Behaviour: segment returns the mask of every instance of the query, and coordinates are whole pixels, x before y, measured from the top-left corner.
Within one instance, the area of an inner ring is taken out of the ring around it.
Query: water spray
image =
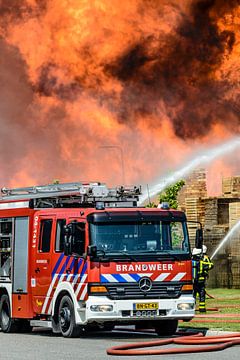
[[[196,168],[201,165],[209,163],[221,156],[231,152],[236,148],[240,147],[240,136],[219,146],[213,148],[204,152],[203,152],[194,159],[190,161],[183,167],[167,177],[161,179],[157,184],[152,186],[148,191],[144,191],[143,195],[140,198],[139,205],[143,204],[149,197],[155,196],[162,191],[167,187],[172,184],[183,178]]]
[[[240,219],[231,229],[219,244],[211,256],[211,260],[213,259],[218,252],[228,240],[230,240],[233,235],[238,231],[240,231]]]

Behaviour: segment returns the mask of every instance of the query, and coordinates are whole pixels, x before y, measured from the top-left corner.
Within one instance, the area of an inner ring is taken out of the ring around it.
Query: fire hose
[[[240,323],[240,321],[239,314],[233,313],[227,313],[223,314],[221,313],[219,314],[206,314],[196,315],[191,321],[191,323],[197,322],[212,323],[225,323],[227,318],[227,322],[230,323]],[[208,308],[208,310],[213,311],[218,311],[218,308]],[[234,306],[234,308],[238,308],[240,306]],[[231,306],[227,306],[230,308],[231,308]]]
[[[234,345],[240,345],[240,333],[236,334],[212,336],[205,336],[200,332],[197,333],[189,332],[186,336],[186,332],[176,332],[177,337],[147,342],[142,342],[135,344],[126,344],[119,346],[112,347],[107,349],[107,354],[112,355],[123,355],[127,356],[134,355],[157,355],[172,354],[206,352],[223,350]],[[240,323],[240,318],[236,319],[236,318],[236,314],[206,314],[196,315],[196,318],[191,321],[194,322],[226,322],[226,317],[228,322]],[[138,350],[141,348],[146,348],[166,345],[170,344],[185,345],[198,345],[194,347],[177,347],[164,349]],[[218,308],[208,308],[208,310],[214,311],[218,311]],[[129,331],[129,329],[117,329],[121,331]],[[232,308],[238,307],[238,305],[228,306]],[[148,329],[147,332],[151,333],[155,331]],[[228,319],[230,318],[235,318],[235,319]],[[198,346],[203,345],[205,346]]]
[[[161,355],[187,353],[195,353],[215,351],[223,350],[227,348],[231,347],[235,345],[240,345],[240,334],[235,334],[215,336],[205,336],[201,333],[190,333],[190,335],[176,337],[154,341],[134,343],[135,344],[126,344],[119,346],[115,346],[107,349],[107,355],[120,355],[124,356],[143,355]],[[198,345],[194,347],[176,347],[164,349],[137,350],[141,348],[146,348],[166,345],[170,344],[187,345]],[[182,335],[182,333],[176,333],[176,335]],[[203,346],[199,347],[199,345],[204,345],[207,344],[207,346]]]

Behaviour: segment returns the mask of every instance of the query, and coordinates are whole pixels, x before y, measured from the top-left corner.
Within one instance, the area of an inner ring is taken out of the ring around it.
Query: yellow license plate
[[[158,309],[158,303],[138,303],[134,304],[134,310],[153,310]]]

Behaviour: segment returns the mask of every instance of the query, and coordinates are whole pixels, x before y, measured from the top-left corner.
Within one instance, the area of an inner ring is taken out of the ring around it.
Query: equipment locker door
[[[51,285],[52,277],[51,279],[52,265],[52,246],[54,233],[53,229],[54,223],[54,217],[46,217],[40,216],[38,224],[37,238],[35,250],[35,257],[33,267],[33,272],[31,282],[33,293],[33,306],[34,310],[38,313],[47,313],[48,301],[51,295],[50,293]]]

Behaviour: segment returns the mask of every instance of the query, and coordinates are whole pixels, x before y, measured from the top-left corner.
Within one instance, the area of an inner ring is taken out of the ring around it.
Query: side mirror
[[[89,245],[87,248],[87,255],[93,257],[95,257],[97,254],[97,246],[95,245]]]
[[[203,232],[202,228],[200,228],[196,230],[195,246],[197,248],[202,248],[203,242]]]
[[[76,224],[73,222],[69,224],[64,226],[64,255],[68,256],[72,254],[72,250],[73,242],[72,240],[74,235],[76,231]]]
[[[67,238],[66,234],[64,237],[64,246],[63,251],[64,249],[64,255],[68,256],[71,255],[72,251],[71,250],[71,244],[69,240],[69,238]]]

